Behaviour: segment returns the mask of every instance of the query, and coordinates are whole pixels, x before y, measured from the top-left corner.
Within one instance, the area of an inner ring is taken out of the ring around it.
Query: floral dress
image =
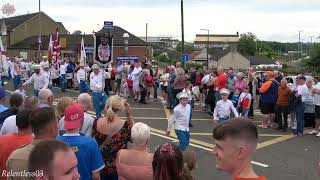
[[[113,175],[117,175],[116,167],[115,165],[115,161],[117,154],[120,149],[127,149],[127,146],[128,142],[131,142],[131,132],[132,124],[131,124],[127,121],[126,120],[123,126],[118,133],[117,133],[112,136],[111,143],[100,149],[105,165],[104,169],[100,172],[103,174]],[[96,140],[99,146],[102,144],[107,137],[107,135],[100,133],[97,129],[97,120],[95,120],[93,126],[92,135]]]

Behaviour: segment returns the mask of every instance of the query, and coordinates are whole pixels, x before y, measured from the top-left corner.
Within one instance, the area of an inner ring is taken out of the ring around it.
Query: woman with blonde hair
[[[56,106],[56,114],[58,119],[60,120],[64,115],[65,108],[73,103],[73,99],[69,97],[63,97],[61,98],[60,98]]]
[[[131,142],[131,129],[134,123],[132,111],[130,105],[122,100],[120,96],[111,96],[108,100],[105,107],[105,116],[98,119],[93,123],[92,135],[96,140],[99,146],[105,163],[105,167],[101,172],[101,180],[107,180],[105,179],[111,180],[118,179],[118,176],[116,166],[116,159],[118,151],[122,149],[127,149],[128,142]],[[127,121],[120,119],[120,112],[125,111],[127,117]]]

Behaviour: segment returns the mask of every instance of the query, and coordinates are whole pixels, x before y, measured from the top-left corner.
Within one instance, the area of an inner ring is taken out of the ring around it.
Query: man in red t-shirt
[[[226,88],[227,82],[227,77],[225,73],[224,74],[224,69],[222,67],[218,67],[217,70],[218,78],[217,76],[216,83],[217,91],[219,91],[224,88]]]
[[[213,136],[216,145],[213,150],[213,153],[216,157],[216,168],[219,170],[224,171],[233,176],[233,180],[268,180],[262,176],[258,176],[254,171],[252,167],[251,161],[254,154],[257,146],[258,132],[256,127],[249,119],[242,117],[231,119],[215,127],[213,131]]]
[[[31,143],[32,139],[32,134],[31,128],[29,124],[29,118],[28,120],[29,115],[31,112],[31,110],[20,110],[17,115],[16,118],[16,124],[18,128],[18,133],[14,133],[1,136],[0,137],[0,169],[3,170],[7,170],[6,165],[7,160],[11,153],[19,147],[23,145]],[[1,171],[1,176],[0,174],[1,179],[5,179],[7,178],[2,176],[3,173]]]

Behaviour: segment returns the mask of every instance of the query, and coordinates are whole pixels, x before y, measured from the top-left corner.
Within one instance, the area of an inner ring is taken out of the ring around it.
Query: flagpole
[[[41,23],[41,0],[39,0],[39,37],[38,41],[39,45],[38,49],[39,59],[41,58],[41,36],[42,32]]]

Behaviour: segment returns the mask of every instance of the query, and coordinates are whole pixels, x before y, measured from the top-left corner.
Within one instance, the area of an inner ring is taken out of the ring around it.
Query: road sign
[[[182,62],[187,62],[189,59],[189,55],[187,54],[182,54],[181,59]]]
[[[107,29],[112,29],[113,27],[113,22],[111,21],[104,21],[104,28]]]
[[[131,62],[132,61],[137,62],[139,60],[138,56],[119,56],[118,58],[117,56],[117,61],[126,62]]]

